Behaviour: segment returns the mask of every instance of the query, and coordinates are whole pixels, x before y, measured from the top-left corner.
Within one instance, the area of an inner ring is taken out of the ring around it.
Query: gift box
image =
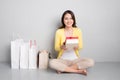
[[[66,37],[66,41],[65,42],[66,48],[70,50],[73,49],[75,49],[73,48],[78,46],[78,41],[79,43],[78,38],[79,37]]]

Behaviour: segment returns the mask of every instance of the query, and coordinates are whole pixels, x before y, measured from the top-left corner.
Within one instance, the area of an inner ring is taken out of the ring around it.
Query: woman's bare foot
[[[85,69],[73,70],[72,68],[72,71],[68,70],[70,71],[65,71],[63,72],[72,73],[76,73],[81,74],[86,76],[87,74],[87,70]],[[59,70],[55,71],[59,74],[63,73],[61,72],[63,71],[57,71]]]
[[[87,76],[87,70],[85,69],[82,69],[78,70],[78,74],[79,73],[83,75]]]
[[[62,72],[60,71],[55,71],[59,74]]]
[[[87,71],[88,70],[84,69],[82,74],[86,76],[87,76]]]

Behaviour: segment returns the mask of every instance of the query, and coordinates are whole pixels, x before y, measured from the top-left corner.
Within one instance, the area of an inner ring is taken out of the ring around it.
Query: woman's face
[[[74,20],[72,18],[71,14],[67,13],[66,15],[65,13],[64,20],[65,27],[69,28],[72,27],[72,26],[74,22]]]

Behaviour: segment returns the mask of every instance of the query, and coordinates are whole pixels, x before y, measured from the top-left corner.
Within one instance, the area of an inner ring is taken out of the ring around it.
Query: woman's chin
[[[72,26],[71,25],[67,25],[67,28],[71,28]]]

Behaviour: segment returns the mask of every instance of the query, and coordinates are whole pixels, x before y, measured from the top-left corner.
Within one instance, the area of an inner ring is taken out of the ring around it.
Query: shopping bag
[[[28,62],[29,49],[29,42],[25,42],[21,44],[20,49],[20,69],[28,69],[28,65],[29,67]]]
[[[48,67],[49,54],[46,50],[42,50],[44,51],[40,51],[39,54],[39,69],[47,69]]]
[[[37,48],[36,41],[35,39],[33,44],[32,40],[30,40],[30,44],[29,53],[29,69],[37,69]]]
[[[18,39],[11,41],[11,68],[14,69],[19,69],[19,68],[20,64],[19,66],[20,58],[20,47],[23,42],[23,39]]]

